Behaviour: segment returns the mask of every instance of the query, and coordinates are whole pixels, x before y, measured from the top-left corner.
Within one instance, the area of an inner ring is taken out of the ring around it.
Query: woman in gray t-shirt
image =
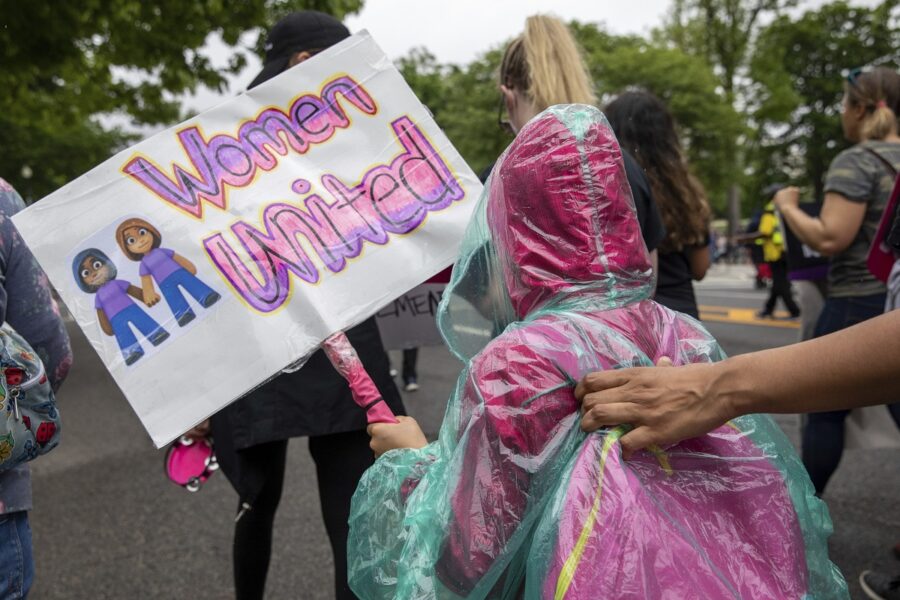
[[[824,202],[820,216],[814,219],[798,208],[799,194],[797,188],[786,188],[776,195],[775,202],[788,226],[808,246],[831,258],[826,301],[816,326],[815,337],[820,337],[882,314],[885,301],[885,285],[869,272],[866,262],[868,252],[891,193],[900,163],[900,140],[897,117],[900,112],[900,75],[892,69],[880,67],[872,69],[855,69],[846,77],[842,121],[845,138],[857,144],[838,155],[833,161],[826,177]],[[819,495],[823,492],[828,480],[838,466],[844,447],[844,422],[849,410],[810,414],[803,436],[803,460]],[[890,405],[892,416],[900,427],[900,404]]]

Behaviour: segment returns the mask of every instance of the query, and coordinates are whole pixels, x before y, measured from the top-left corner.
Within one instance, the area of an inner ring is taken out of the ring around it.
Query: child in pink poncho
[[[830,521],[789,443],[767,417],[743,417],[705,436],[623,461],[617,441],[622,428],[585,435],[579,428],[579,406],[573,393],[577,380],[590,371],[652,364],[665,355],[677,364],[721,360],[722,350],[698,322],[649,300],[652,273],[638,225],[617,142],[603,115],[592,106],[554,106],[531,120],[500,159],[468,231],[441,309],[440,326],[452,351],[466,363],[436,442],[416,449],[421,435],[413,421],[372,427],[375,443],[398,448],[384,453],[363,478],[353,500],[349,553],[351,586],[361,598],[674,598],[846,598],[844,581],[826,556]]]

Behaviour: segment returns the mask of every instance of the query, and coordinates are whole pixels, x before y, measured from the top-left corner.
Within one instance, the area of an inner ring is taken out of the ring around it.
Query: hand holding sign
[[[323,341],[322,348],[334,367],[350,386],[353,398],[357,405],[366,410],[368,423],[398,423],[397,419],[384,400],[362,363],[357,353],[344,333],[340,331]]]

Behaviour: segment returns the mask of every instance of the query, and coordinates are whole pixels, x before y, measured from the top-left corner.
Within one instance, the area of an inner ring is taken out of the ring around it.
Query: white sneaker
[[[406,392],[414,392],[418,390],[419,390],[419,386],[416,381],[417,380],[412,379],[412,380],[407,381],[404,388]]]

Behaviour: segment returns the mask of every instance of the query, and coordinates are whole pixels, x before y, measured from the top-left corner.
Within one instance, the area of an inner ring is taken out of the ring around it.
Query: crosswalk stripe
[[[799,329],[800,325],[799,321],[785,320],[779,320],[789,317],[788,313],[781,311],[775,313],[775,319],[767,318],[757,318],[755,309],[702,305],[699,308],[701,321],[719,322],[790,329]]]

